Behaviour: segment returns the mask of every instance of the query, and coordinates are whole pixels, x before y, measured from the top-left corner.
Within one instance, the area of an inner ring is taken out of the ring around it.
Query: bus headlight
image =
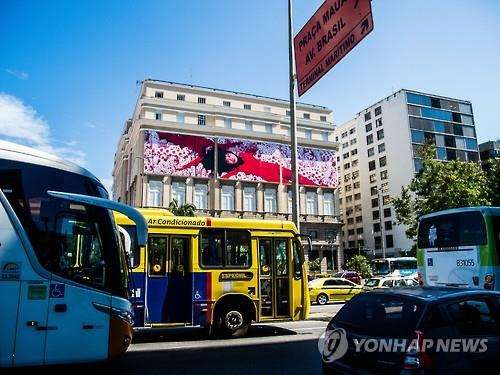
[[[494,279],[493,275],[487,274],[484,279],[484,289],[491,290],[495,289],[494,288]]]

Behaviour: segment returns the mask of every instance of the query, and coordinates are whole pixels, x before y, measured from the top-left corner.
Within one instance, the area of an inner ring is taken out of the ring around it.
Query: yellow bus
[[[129,256],[132,269],[132,303],[135,315],[134,328],[158,328],[178,325],[206,327],[210,332],[229,337],[239,337],[245,335],[251,323],[278,320],[299,320],[307,318],[310,308],[307,283],[307,272],[300,236],[294,224],[287,221],[254,220],[202,217],[178,217],[163,209],[144,208],[139,210],[148,222],[148,243],[146,249],[136,245],[134,223],[125,216],[117,213],[115,217],[126,243],[130,243],[131,252]]]

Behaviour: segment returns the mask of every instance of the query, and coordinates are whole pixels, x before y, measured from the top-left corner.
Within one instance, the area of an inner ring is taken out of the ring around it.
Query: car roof
[[[445,287],[401,287],[403,288],[374,290],[366,293],[374,294],[378,294],[382,293],[388,295],[415,298],[429,302],[450,299],[466,297],[491,296],[500,297],[500,292],[482,290],[480,289],[465,288]]]
[[[338,277],[325,277],[323,278],[318,278],[311,281],[315,282],[313,281],[320,281],[333,280],[350,281],[344,278]]]

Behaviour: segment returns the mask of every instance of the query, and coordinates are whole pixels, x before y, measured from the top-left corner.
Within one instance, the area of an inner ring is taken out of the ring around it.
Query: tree
[[[362,255],[355,255],[347,261],[346,266],[347,270],[354,271],[358,272],[362,278],[367,278],[371,276],[371,268],[369,260],[364,256]]]
[[[411,239],[415,239],[417,234],[418,218],[423,215],[437,211],[453,208],[486,205],[491,205],[491,187],[488,178],[479,163],[456,160],[445,162],[435,159],[436,151],[434,145],[428,144],[421,148],[420,155],[422,159],[422,168],[407,187],[402,187],[401,196],[393,198],[393,203],[398,223],[406,225],[406,235]]]
[[[308,267],[309,271],[313,272],[317,272],[321,271],[321,259],[319,258],[316,259],[308,261]]]
[[[492,206],[500,207],[500,159],[491,159],[486,162],[485,167],[486,172],[490,187],[490,200]]]
[[[179,205],[177,200],[173,199],[170,203],[168,207],[168,210],[174,214],[176,216],[183,216],[194,217],[196,212],[196,207],[192,204],[184,203],[186,204]]]

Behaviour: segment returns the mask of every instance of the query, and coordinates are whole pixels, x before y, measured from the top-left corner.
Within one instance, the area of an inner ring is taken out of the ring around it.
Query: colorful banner
[[[244,181],[257,181],[289,184],[292,180],[290,146],[281,144],[265,142],[257,142],[228,138],[217,138],[217,169],[219,178]],[[182,135],[168,133],[149,131],[146,135],[144,151],[146,173],[182,176],[208,177],[213,175],[215,158],[214,145],[214,140],[205,137]],[[298,162],[299,184],[310,186],[336,187],[338,183],[336,164],[336,154],[331,151],[298,147]]]

